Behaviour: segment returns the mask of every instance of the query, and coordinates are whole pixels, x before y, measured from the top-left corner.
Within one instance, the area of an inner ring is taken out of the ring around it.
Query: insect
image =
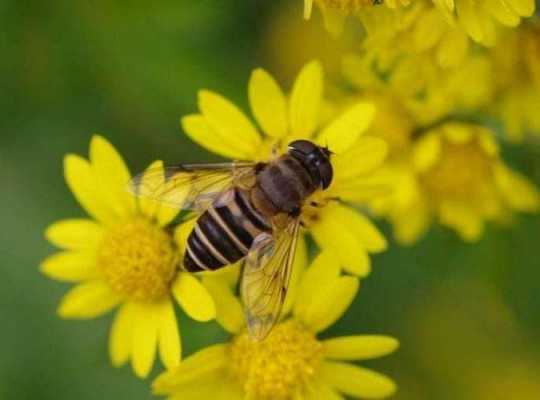
[[[148,171],[137,176],[130,182],[130,191],[138,196],[149,198],[185,209],[201,212],[188,238],[182,267],[189,272],[212,271],[244,259],[240,290],[245,310],[247,325],[250,336],[259,341],[266,337],[279,318],[288,287],[300,224],[300,215],[306,199],[317,190],[325,190],[330,186],[333,176],[330,150],[306,140],[297,140],[290,143],[286,153],[268,162],[239,162],[208,164],[182,164]]]

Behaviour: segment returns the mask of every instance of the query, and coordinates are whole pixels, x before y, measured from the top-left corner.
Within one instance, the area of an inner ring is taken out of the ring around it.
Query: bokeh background
[[[252,68],[262,66],[276,74],[284,84],[290,82],[292,74],[307,59],[321,56],[327,60],[341,48],[323,33],[317,18],[306,24],[301,19],[302,1],[175,0],[131,1],[4,0],[0,2],[0,307],[0,400],[53,399],[152,399],[148,382],[137,380],[128,368],[114,369],[108,364],[107,339],[110,316],[96,321],[63,321],[56,317],[55,308],[67,285],[45,279],[38,271],[39,262],[54,250],[42,238],[45,227],[57,219],[84,215],[64,184],[61,159],[68,151],[86,155],[92,133],[105,134],[125,157],[133,173],[158,157],[170,162],[217,159],[201,150],[180,133],[179,117],[195,110],[196,92],[199,88],[214,89],[246,107],[246,83]],[[414,247],[404,248],[393,243],[386,253],[375,256],[373,274],[363,282],[361,292],[348,313],[326,334],[385,333],[401,339],[401,349],[393,355],[367,364],[394,377],[401,389],[393,398],[407,400],[485,399],[494,400],[540,400],[540,216],[518,218],[516,225],[508,229],[490,227],[478,245],[463,244],[454,233],[436,227]],[[180,313],[185,355],[226,337],[216,323],[196,324]],[[504,154],[509,163],[540,185],[540,143],[504,147]],[[338,62],[325,61],[330,71],[339,69]],[[303,35],[318,38],[306,42]]]

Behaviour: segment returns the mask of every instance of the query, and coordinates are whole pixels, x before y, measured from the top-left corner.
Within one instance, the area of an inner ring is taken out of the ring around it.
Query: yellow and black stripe
[[[187,248],[184,258],[184,266],[187,271],[195,272],[215,270],[235,262],[246,256],[256,236],[264,232],[271,232],[272,228],[268,221],[258,212],[254,208],[249,200],[249,192],[234,187],[231,193],[226,193],[223,198],[227,201],[218,201],[200,216],[187,241]]]

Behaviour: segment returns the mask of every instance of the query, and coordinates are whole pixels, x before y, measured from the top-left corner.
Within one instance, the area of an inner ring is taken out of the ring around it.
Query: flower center
[[[492,161],[489,155],[484,152],[479,144],[475,141],[463,144],[458,144],[444,143],[443,146],[440,160],[430,169],[421,175],[420,179],[423,185],[435,199],[443,200],[447,198],[461,200],[470,200],[482,194],[485,188],[486,183],[491,180],[491,167]]]
[[[276,326],[267,338],[262,342],[255,342],[246,333],[236,337],[230,345],[231,373],[243,386],[246,393],[251,398],[255,398],[259,400],[290,400],[314,374],[322,358],[322,345],[313,334],[294,321],[287,321]]]
[[[110,230],[104,238],[98,251],[97,260],[98,268],[104,275],[113,290],[133,300],[142,301],[151,301],[160,299],[168,293],[169,284],[175,275],[178,258],[171,237],[163,230],[146,219],[139,218],[120,224]]]
[[[372,0],[323,0],[323,2],[327,7],[336,9],[347,13],[351,13],[359,10],[363,8],[373,6],[375,2]]]

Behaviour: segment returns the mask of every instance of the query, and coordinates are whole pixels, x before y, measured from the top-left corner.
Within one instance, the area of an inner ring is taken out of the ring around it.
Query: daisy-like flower
[[[215,318],[215,306],[211,296],[198,279],[177,269],[180,259],[173,237],[166,228],[178,213],[177,209],[162,206],[151,200],[133,198],[126,189],[130,174],[122,158],[108,141],[97,135],[91,140],[89,161],[71,153],[64,158],[65,179],[75,197],[91,218],[67,219],[52,224],[45,233],[48,240],[63,250],[45,259],[41,266],[42,272],[52,279],[78,283],[62,300],[57,312],[62,318],[85,319],[97,317],[119,306],[111,329],[109,347],[112,363],[118,367],[130,360],[134,371],[140,377],[148,376],[158,349],[163,364],[168,367],[178,365],[181,355],[181,346],[174,306],[174,298],[189,316],[202,322]],[[154,170],[163,165],[160,161],[149,166]]]
[[[521,18],[533,16],[535,9],[535,0],[448,0],[444,1],[440,0],[433,0],[434,4],[448,17],[450,21],[457,20],[458,24],[471,38],[477,42],[487,46],[495,45],[497,24],[505,26],[512,27],[519,25]]]
[[[338,400],[348,396],[356,398],[383,398],[395,393],[395,384],[387,377],[374,371],[355,365],[351,361],[377,358],[393,352],[398,346],[398,341],[388,336],[372,335],[350,336],[321,340],[316,335],[330,326],[346,311],[356,294],[359,286],[358,278],[340,275],[340,266],[334,255],[329,252],[323,252],[318,256],[300,279],[295,301],[291,303],[291,316],[286,316],[262,343],[250,339],[246,332],[240,302],[233,294],[232,287],[210,275],[203,278],[215,297],[218,310],[218,320],[232,336],[229,342],[208,347],[185,359],[179,366],[164,373],[153,382],[155,394],[167,395],[171,400],[214,398],[218,399],[297,400]],[[236,280],[231,277],[230,284]]]
[[[380,199],[374,202],[374,207],[379,213],[388,217],[394,226],[397,239],[406,244],[415,242],[435,218],[440,223],[453,229],[466,241],[474,241],[479,239],[483,233],[485,221],[507,222],[514,212],[537,212],[540,206],[540,196],[536,188],[525,177],[507,167],[500,157],[497,143],[488,129],[476,125],[459,123],[447,123],[426,133],[414,143],[411,166],[402,170],[401,178],[390,202]]]
[[[283,153],[292,140],[307,139],[328,147],[334,154],[332,158],[334,177],[332,184],[327,190],[316,192],[306,203],[301,216],[305,228],[311,233],[319,247],[333,249],[347,272],[362,276],[368,275],[370,268],[369,253],[384,251],[387,245],[384,238],[368,218],[343,202],[361,204],[387,187],[373,172],[382,162],[386,153],[386,144],[382,139],[362,137],[372,120],[375,110],[372,104],[365,102],[358,102],[350,106],[339,116],[319,130],[323,85],[322,68],[316,61],[304,66],[294,83],[291,95],[288,99],[273,78],[265,70],[258,69],[253,72],[249,84],[249,100],[253,114],[264,134],[260,134],[252,122],[233,104],[218,94],[205,90],[199,92],[199,105],[200,113],[184,117],[181,124],[190,138],[207,149],[223,156],[238,160],[269,161],[273,148]],[[313,202],[317,207],[309,206]]]

